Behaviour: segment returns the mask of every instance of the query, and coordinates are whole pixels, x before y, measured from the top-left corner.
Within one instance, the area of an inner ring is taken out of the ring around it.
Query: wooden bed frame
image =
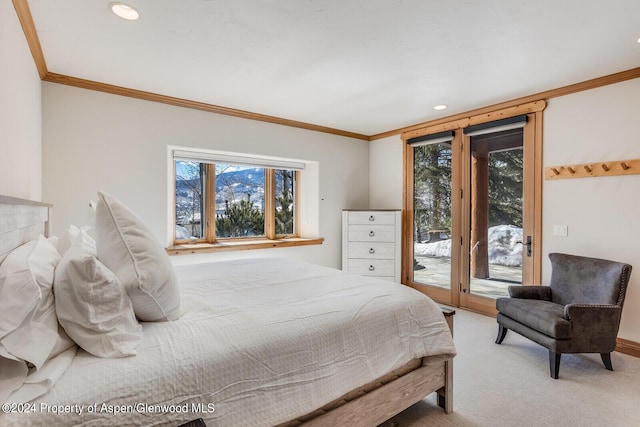
[[[377,380],[347,394],[304,417],[282,424],[288,426],[304,425],[309,426],[343,425],[356,426],[367,426],[378,425],[416,403],[435,391],[438,395],[438,405],[442,407],[447,414],[453,411],[453,359],[430,363],[429,358],[411,362],[403,367]],[[39,234],[49,235],[52,205],[0,195],[0,263],[11,250],[29,241],[38,238]],[[451,329],[452,316],[447,318]]]

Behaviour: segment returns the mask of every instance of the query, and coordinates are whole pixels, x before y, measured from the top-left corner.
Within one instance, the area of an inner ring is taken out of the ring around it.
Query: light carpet
[[[614,352],[612,356],[613,372],[606,370],[598,354],[563,355],[557,381],[549,376],[548,350],[510,331],[501,345],[494,344],[498,327],[494,318],[456,308],[454,320],[454,338],[458,354],[454,360],[454,413],[446,414],[436,404],[434,393],[383,424],[384,427],[425,426],[592,426],[623,427],[640,426],[640,358]]]

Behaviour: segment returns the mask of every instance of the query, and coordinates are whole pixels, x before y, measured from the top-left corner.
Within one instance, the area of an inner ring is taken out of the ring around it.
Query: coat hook
[[[552,171],[555,175],[559,175],[560,173],[558,169],[556,168],[552,168]]]
[[[591,173],[592,171],[591,167],[587,165],[584,165],[584,168],[587,173]]]
[[[567,167],[567,169],[570,173],[571,174],[575,174],[575,170],[571,167]]]
[[[605,164],[603,164],[601,165],[603,170],[606,172],[610,171],[609,170],[609,167]]]
[[[625,171],[629,169],[629,167],[625,162],[621,162],[621,167],[622,165],[623,170],[625,170]]]

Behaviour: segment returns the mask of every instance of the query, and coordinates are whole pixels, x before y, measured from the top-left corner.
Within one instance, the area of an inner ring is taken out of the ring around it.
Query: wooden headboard
[[[49,235],[49,224],[52,205],[44,203],[0,195],[0,262],[4,259],[9,252],[15,248],[29,241],[38,238],[39,234]]]

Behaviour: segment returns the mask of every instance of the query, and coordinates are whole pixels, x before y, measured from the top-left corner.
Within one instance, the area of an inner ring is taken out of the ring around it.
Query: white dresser
[[[401,233],[401,210],[344,210],[342,220],[343,237],[342,246],[342,270],[347,271],[400,283]]]

